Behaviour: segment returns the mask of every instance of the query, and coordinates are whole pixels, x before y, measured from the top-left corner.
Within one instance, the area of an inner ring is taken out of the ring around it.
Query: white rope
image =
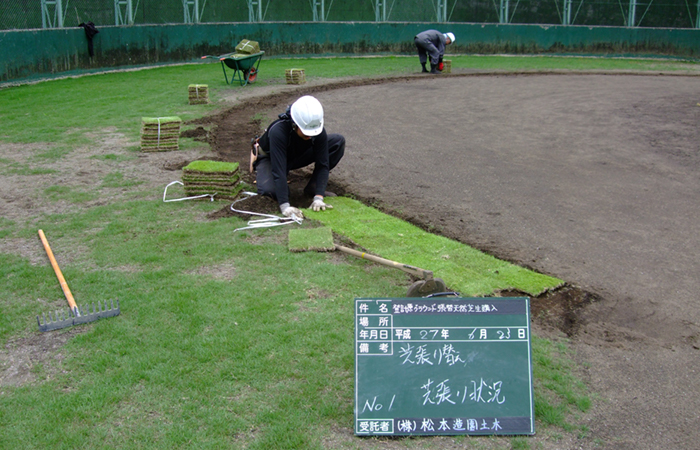
[[[235,209],[234,204],[252,197],[259,194],[247,191],[245,191],[241,194],[248,196],[233,202],[230,207],[231,210],[236,213],[250,215],[264,217],[263,219],[249,220],[246,227],[235,229],[234,232],[243,230],[272,227],[285,225],[293,223],[302,224],[303,219],[295,215],[291,217],[282,217],[274,215],[253,212]]]
[[[179,181],[173,181],[166,186],[163,195],[163,202],[171,202],[195,199],[206,197],[210,197],[210,201],[214,201],[214,196],[218,193],[210,194],[204,194],[196,196],[187,197],[174,199],[170,199],[166,200],[167,190],[169,187],[175,184],[185,185]]]

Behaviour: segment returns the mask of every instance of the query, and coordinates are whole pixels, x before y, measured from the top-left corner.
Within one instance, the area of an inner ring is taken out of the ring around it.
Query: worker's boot
[[[428,71],[426,67],[426,63],[421,63],[422,69],[422,73],[428,73]]]
[[[437,65],[431,63],[431,68],[430,73],[433,74],[437,74],[440,72],[437,69]]]

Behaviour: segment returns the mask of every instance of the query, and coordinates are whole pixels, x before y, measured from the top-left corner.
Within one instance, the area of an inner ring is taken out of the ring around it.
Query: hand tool
[[[65,311],[56,311],[54,316],[49,311],[48,318],[42,313],[43,323],[39,316],[36,316],[40,331],[50,331],[80,324],[88,323],[103,318],[113,317],[120,314],[119,300],[116,301],[116,309],[113,300],[110,300],[110,307],[109,309],[106,301],[102,304],[98,301],[96,306],[94,302],[90,312],[90,305],[79,308],[75,301],[66,281],[59,267],[43,231],[41,228],[38,232],[40,238],[69,305],[69,310],[67,316]]]
[[[407,297],[421,297],[446,291],[446,285],[442,279],[433,277],[432,271],[397,262],[339,245],[333,242],[332,230],[328,227],[294,229],[289,231],[289,251],[332,251],[337,250],[361,258],[399,269],[420,279],[410,286],[407,292]]]

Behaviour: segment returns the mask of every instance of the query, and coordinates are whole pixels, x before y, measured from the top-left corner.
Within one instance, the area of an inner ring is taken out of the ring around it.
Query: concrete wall
[[[124,27],[101,27],[93,40],[95,56],[89,57],[87,40],[83,28],[72,28],[0,32],[0,82],[15,81],[138,65],[194,61],[207,54],[216,55],[233,51],[237,43],[244,38],[258,41],[268,57],[278,55],[330,55],[399,53],[412,54],[414,50],[412,39],[417,32],[430,28],[454,32],[457,37],[455,45],[450,48],[450,53],[540,53],[547,52],[570,53],[659,54],[697,58],[700,54],[700,29],[516,25],[457,23],[441,24],[427,23],[320,22],[228,23],[189,25],[151,25]]]

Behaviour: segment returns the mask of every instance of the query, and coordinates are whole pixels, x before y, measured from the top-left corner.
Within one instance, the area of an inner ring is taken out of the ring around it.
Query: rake
[[[407,292],[407,297],[423,297],[446,293],[446,284],[441,278],[434,278],[432,271],[397,262],[339,245],[333,243],[332,228],[326,227],[319,228],[301,228],[289,230],[289,250],[293,252],[318,251],[338,251],[375,262],[401,270],[419,279],[410,286]]]
[[[65,311],[48,312],[48,318],[42,312],[42,316],[37,316],[37,321],[39,326],[39,330],[43,332],[55,330],[75,325],[83,324],[95,321],[101,318],[113,317],[120,314],[119,300],[116,301],[116,309],[113,300],[110,300],[110,305],[109,309],[106,300],[102,305],[99,301],[95,304],[89,305],[78,307],[58,265],[44,233],[42,229],[38,233],[44,247],[69,305],[69,310],[67,315]]]

